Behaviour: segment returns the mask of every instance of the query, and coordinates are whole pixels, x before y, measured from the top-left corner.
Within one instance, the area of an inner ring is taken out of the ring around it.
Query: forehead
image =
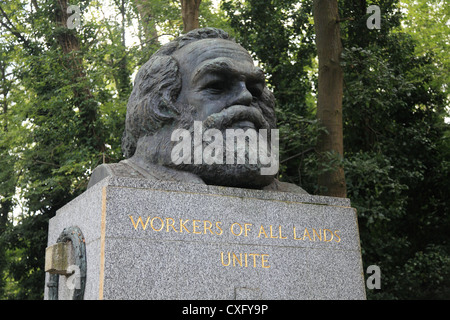
[[[203,39],[189,44],[177,51],[173,56],[178,60],[183,73],[194,74],[196,69],[215,61],[224,61],[234,65],[243,71],[256,69],[256,68],[250,55],[243,47],[236,43],[228,40],[220,39]]]

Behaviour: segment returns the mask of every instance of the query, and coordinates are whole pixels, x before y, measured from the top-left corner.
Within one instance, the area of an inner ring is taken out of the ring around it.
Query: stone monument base
[[[46,266],[45,299],[203,299],[207,300],[258,299],[366,299],[356,212],[351,206],[349,199],[223,187],[126,178],[107,177],[59,210],[56,216],[50,220]],[[62,265],[56,261],[65,247],[57,243],[72,243],[70,262]],[[72,269],[55,271],[71,264]]]

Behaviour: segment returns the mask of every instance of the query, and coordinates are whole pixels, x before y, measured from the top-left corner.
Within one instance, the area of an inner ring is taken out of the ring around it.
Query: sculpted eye
[[[264,86],[261,84],[254,84],[252,85],[248,85],[247,87],[248,91],[252,94],[252,96],[257,98],[261,96],[263,92]]]
[[[204,86],[204,90],[205,89],[212,93],[220,93],[226,90],[227,88],[227,84],[226,82],[221,80],[216,80],[218,81],[212,81],[208,83]]]

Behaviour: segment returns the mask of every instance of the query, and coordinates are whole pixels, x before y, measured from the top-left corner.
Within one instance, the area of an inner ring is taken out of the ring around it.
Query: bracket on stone
[[[70,227],[65,228],[57,240],[57,243],[46,248],[45,259],[45,271],[51,274],[47,285],[49,288],[49,300],[58,300],[59,282],[59,275],[76,277],[74,286],[73,287],[74,290],[72,298],[74,300],[82,300],[84,296],[86,277],[86,259],[85,240],[81,231],[78,227]]]
[[[69,266],[76,264],[71,240],[66,242],[60,242],[50,246],[46,248],[45,259],[45,271],[51,274],[55,274],[68,276],[74,273],[69,271]]]

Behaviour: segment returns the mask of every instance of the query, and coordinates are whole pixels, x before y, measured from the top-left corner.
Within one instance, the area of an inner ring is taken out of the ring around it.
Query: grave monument
[[[46,276],[45,299],[362,299],[366,299],[356,213],[348,199],[310,195],[298,186],[278,181],[275,177],[278,169],[278,134],[274,110],[274,97],[265,84],[264,72],[256,66],[247,51],[231,39],[226,32],[213,28],[192,30],[161,47],[138,72],[128,104],[122,147],[126,159],[118,163],[101,165],[93,171],[86,191],[58,211],[49,223],[48,246],[46,250]]]

